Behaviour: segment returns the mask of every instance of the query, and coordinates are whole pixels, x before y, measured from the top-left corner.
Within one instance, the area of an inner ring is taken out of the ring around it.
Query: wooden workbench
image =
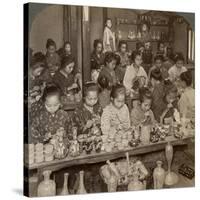
[[[121,151],[117,150],[108,153],[108,152],[93,153],[85,155],[81,155],[76,157],[71,157],[67,156],[66,158],[59,160],[57,159],[52,161],[39,163],[35,163],[30,165],[26,165],[29,171],[30,170],[37,170],[41,173],[43,170],[47,170],[48,169],[52,171],[56,171],[64,168],[77,165],[90,164],[103,162],[107,160],[114,160],[116,159],[125,157],[125,153],[128,152],[130,156],[135,156],[148,153],[164,150],[167,142],[170,141],[173,146],[181,146],[189,144],[193,138],[192,136],[183,138],[181,139],[177,139],[172,136],[168,136],[165,141],[161,141],[157,143],[152,143],[143,145],[141,144],[138,146],[134,148],[128,148]]]

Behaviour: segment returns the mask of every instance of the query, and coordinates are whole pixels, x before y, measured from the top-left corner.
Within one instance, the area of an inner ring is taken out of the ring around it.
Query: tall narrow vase
[[[173,156],[173,146],[169,143],[171,142],[168,142],[165,148],[166,157],[168,165],[168,169],[165,180],[165,184],[169,186],[176,184],[178,181],[178,175],[175,173],[171,171],[171,167]]]
[[[37,194],[39,196],[37,197],[53,196],[57,195],[56,194],[56,186],[55,181],[50,179],[51,171],[49,170],[47,170],[43,172],[44,180],[41,182],[40,183],[38,186]]]
[[[80,171],[79,174],[80,177],[79,182],[79,186],[77,192],[77,194],[86,194],[87,192],[84,185],[84,171]]]
[[[61,193],[61,195],[68,195],[69,194],[68,187],[68,181],[69,173],[65,173],[64,176],[64,182],[63,187]]]

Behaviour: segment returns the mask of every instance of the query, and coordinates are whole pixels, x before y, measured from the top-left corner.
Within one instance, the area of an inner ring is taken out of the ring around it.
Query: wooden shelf
[[[138,39],[133,39],[135,40],[127,39],[120,39],[119,41],[133,42],[139,42],[142,40]],[[164,40],[166,41],[160,40],[149,40],[149,42],[161,42],[159,41],[167,42],[171,42],[169,41],[168,41]]]
[[[130,22],[126,23],[117,23],[117,25],[132,25],[137,26],[142,24],[140,23],[133,23]],[[169,24],[150,24],[150,26],[154,26],[157,27],[155,26],[160,27],[169,27]]]

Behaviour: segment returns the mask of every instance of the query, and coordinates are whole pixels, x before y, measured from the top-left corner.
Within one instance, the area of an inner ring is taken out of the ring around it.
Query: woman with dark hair
[[[194,119],[195,115],[195,91],[192,87],[192,75],[190,71],[186,71],[186,72],[181,73],[180,77],[181,85],[184,90],[184,92],[182,94],[178,104],[181,116],[186,118],[193,119]]]
[[[79,87],[75,79],[74,72],[73,74],[75,64],[75,60],[72,58],[65,58],[62,63],[61,68],[59,71],[57,71],[55,75],[53,80],[56,85],[61,89],[62,93],[66,95],[72,89],[78,89]]]
[[[65,133],[64,137],[68,137],[71,132],[70,130],[69,132],[70,123],[70,119],[68,113],[61,109],[61,93],[59,89],[54,85],[48,85],[44,90],[42,98],[42,106],[35,117],[31,119],[31,130],[30,141],[31,143],[46,142],[50,140],[56,133],[60,128],[64,129]]]
[[[133,86],[133,81],[135,77],[139,77],[142,84],[140,85],[143,86],[147,85],[148,79],[147,75],[143,67],[141,66],[142,62],[142,57],[140,52],[136,51],[134,52],[132,52],[131,58],[132,64],[128,66],[127,66],[124,78],[123,83],[126,89],[128,95],[129,93],[130,95],[131,90]]]
[[[92,81],[96,82],[98,77],[99,73],[104,65],[104,60],[105,56],[103,52],[103,42],[99,39],[95,39],[93,45],[94,49],[91,55],[90,61],[91,65],[91,77]]]
[[[110,88],[114,85],[116,85],[118,81],[115,71],[116,66],[117,62],[117,59],[116,54],[115,54],[112,52],[106,52],[105,57],[104,63],[105,65],[102,69],[99,75],[98,79],[102,77],[100,76],[104,76],[107,77],[108,80],[110,84]]]
[[[72,49],[71,42],[69,41],[65,41],[65,42],[62,48],[60,48],[57,52],[61,59],[61,63],[63,60],[63,59],[72,57],[73,58],[74,58],[72,54]]]
[[[174,58],[175,64],[176,65],[174,65],[170,68],[168,72],[169,74],[169,79],[173,82],[175,82],[179,80],[180,78],[180,74],[186,71],[187,71],[187,69],[184,65],[184,57],[182,53],[177,53]]]
[[[56,52],[56,45],[55,41],[51,39],[47,39],[46,46],[46,63],[48,68],[49,68],[51,75],[54,75],[56,71],[60,68],[60,63],[61,63],[59,55]]]

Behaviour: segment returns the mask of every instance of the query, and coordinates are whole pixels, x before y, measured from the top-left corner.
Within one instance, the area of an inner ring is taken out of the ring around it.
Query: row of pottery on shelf
[[[40,182],[39,186],[38,184],[37,195],[38,197],[55,196],[56,194],[56,184],[54,180],[50,179],[51,171],[49,170],[47,170],[43,172],[44,180]],[[84,185],[84,171],[80,171],[79,174],[79,185],[76,194],[86,194],[87,192]],[[64,181],[62,190],[60,194],[61,195],[67,195],[69,194],[68,185],[68,181],[69,173],[65,173],[64,176]]]

